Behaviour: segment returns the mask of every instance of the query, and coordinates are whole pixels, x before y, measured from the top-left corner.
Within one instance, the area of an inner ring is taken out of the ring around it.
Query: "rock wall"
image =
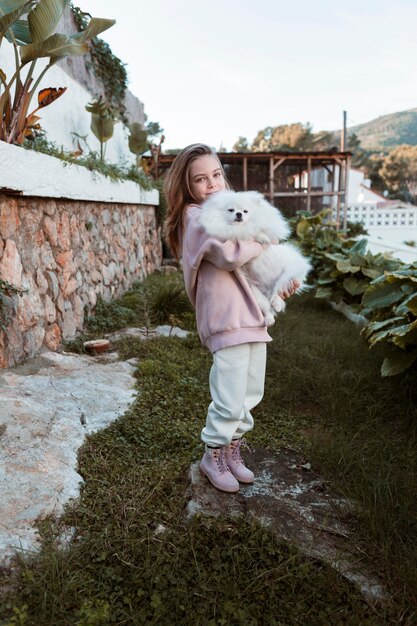
[[[100,296],[106,301],[118,296],[130,288],[134,280],[142,279],[160,266],[162,257],[160,233],[156,225],[154,206],[92,202],[86,201],[0,195],[0,278],[26,291],[21,295],[14,295],[8,305],[12,318],[6,329],[0,330],[0,367],[8,367],[35,355],[43,346],[56,351],[62,340],[73,339],[83,328],[85,312],[91,312]]]

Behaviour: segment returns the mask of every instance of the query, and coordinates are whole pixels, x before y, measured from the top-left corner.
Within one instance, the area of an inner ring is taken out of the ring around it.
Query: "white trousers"
[[[262,399],[264,390],[266,359],[266,342],[255,342],[242,344],[218,350],[213,355],[213,363],[210,373],[209,381],[212,400],[208,408],[206,425],[201,432],[202,441],[210,446],[219,446],[228,445],[234,436],[240,437],[253,428],[253,418],[250,412]]]

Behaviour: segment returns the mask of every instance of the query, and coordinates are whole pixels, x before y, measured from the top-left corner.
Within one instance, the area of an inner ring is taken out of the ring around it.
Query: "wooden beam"
[[[285,157],[278,159],[278,160],[273,167],[273,171],[275,171],[281,164],[287,160],[287,157]]]

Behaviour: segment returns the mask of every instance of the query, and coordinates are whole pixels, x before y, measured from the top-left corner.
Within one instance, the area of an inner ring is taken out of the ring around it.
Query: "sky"
[[[116,19],[116,24],[102,35],[113,51],[126,65],[130,89],[143,103],[149,120],[159,122],[165,133],[165,148],[180,148],[198,141],[230,150],[240,135],[252,142],[258,131],[266,127],[299,122],[312,124],[314,132],[341,128],[345,109],[349,127],[386,114],[417,107],[417,1],[411,0],[204,0],[74,0],[75,4],[93,16]]]

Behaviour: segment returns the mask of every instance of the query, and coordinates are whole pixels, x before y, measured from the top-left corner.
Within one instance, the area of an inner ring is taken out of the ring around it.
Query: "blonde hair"
[[[167,202],[168,208],[165,226],[167,243],[174,257],[178,260],[181,253],[180,236],[182,227],[183,215],[184,210],[187,205],[196,201],[191,192],[189,178],[189,172],[191,163],[198,158],[205,155],[209,155],[214,156],[218,161],[218,156],[214,149],[204,144],[196,143],[188,146],[179,152],[172,164],[163,182],[163,189]],[[222,165],[219,160],[220,167],[225,180],[226,188],[229,188]]]

